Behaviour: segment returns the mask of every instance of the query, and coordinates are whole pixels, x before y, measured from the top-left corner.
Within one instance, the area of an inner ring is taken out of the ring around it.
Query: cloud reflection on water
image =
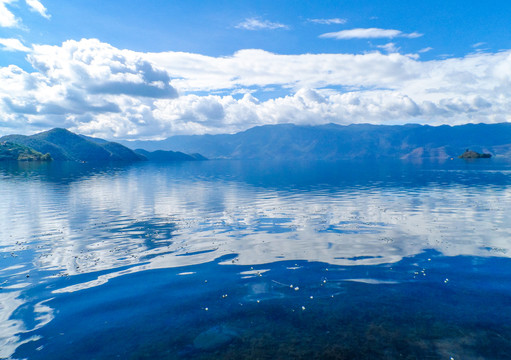
[[[22,264],[45,273],[44,277],[64,276],[110,270],[103,278],[149,269],[186,266],[208,262],[227,254],[237,254],[236,264],[265,264],[285,259],[316,261],[339,265],[371,265],[395,262],[431,248],[445,255],[508,256],[511,218],[511,191],[508,186],[478,187],[456,184],[440,185],[430,183],[422,187],[354,185],[332,189],[328,186],[305,189],[254,186],[246,182],[211,176],[207,169],[165,166],[156,167],[146,166],[113,173],[101,172],[70,183],[65,186],[41,181],[5,182],[1,189],[7,200],[0,208],[1,248],[5,258],[10,254],[17,257],[11,264]],[[114,269],[130,266],[118,272]]]
[[[18,308],[31,306],[36,329],[53,320],[53,310],[41,301],[35,301],[26,295],[26,291],[41,284],[48,284],[47,298],[100,285],[115,277],[152,269],[185,267],[210,262],[225,255],[233,255],[221,263],[227,266],[268,264],[285,260],[319,262],[336,265],[376,265],[396,262],[432,249],[446,256],[468,255],[509,257],[511,232],[511,190],[508,171],[460,169],[446,171],[436,168],[394,169],[344,167],[330,169],[323,167],[307,169],[290,166],[262,171],[260,167],[235,164],[225,170],[225,163],[210,162],[198,164],[154,165],[148,164],[118,169],[84,169],[70,164],[71,170],[57,167],[13,169],[0,168],[0,259],[3,265],[0,271],[1,297],[0,357],[9,357],[20,344],[37,338],[24,338],[19,335],[28,332],[26,323],[13,315]],[[53,286],[60,277],[71,280]],[[254,275],[241,270],[239,277],[254,276]],[[376,279],[351,279],[370,283]]]

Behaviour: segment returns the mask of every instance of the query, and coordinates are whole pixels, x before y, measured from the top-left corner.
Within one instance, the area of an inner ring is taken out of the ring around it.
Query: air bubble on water
[[[207,307],[205,307],[204,310],[207,311],[210,309]]]
[[[305,306],[302,306],[302,311],[306,309]]]
[[[310,296],[310,299],[313,299],[313,296]]]
[[[297,286],[293,289],[296,291],[300,290],[299,289],[299,287]]]

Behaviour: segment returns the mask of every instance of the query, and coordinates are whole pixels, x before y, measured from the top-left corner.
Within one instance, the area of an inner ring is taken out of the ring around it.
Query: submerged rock
[[[239,334],[234,330],[226,326],[222,325],[217,325],[201,333],[194,339],[193,344],[194,348],[198,350],[207,351],[214,350],[229,344],[236,339],[239,338]]]

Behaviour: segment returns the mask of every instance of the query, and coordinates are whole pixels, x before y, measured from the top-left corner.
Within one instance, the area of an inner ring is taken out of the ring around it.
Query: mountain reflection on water
[[[63,303],[66,295],[96,288],[94,295],[104,290],[101,286],[118,277],[125,278],[149,271],[175,269],[184,283],[203,266],[221,264],[208,270],[213,274],[225,266],[240,279],[278,274],[279,263],[296,270],[322,264],[320,269],[343,267],[343,282],[380,285],[401,283],[410,276],[426,276],[423,265],[404,277],[378,275],[381,269],[415,258],[426,262],[433,257],[451,258],[463,256],[473,259],[498,258],[507,259],[511,253],[511,164],[493,160],[469,162],[455,160],[442,163],[358,162],[320,163],[275,163],[224,161],[172,164],[139,164],[128,166],[94,166],[72,163],[28,164],[1,164],[0,169],[0,321],[0,358],[10,358],[25,343],[44,343],[50,335],[43,333],[59,322],[51,303]],[[274,289],[278,284],[293,285],[278,280],[252,285],[242,284],[243,300],[290,299],[288,291]],[[45,358],[42,346],[38,351],[21,354],[26,358]],[[197,351],[179,353],[185,357],[202,357]],[[184,285],[183,296],[190,297],[195,291]],[[438,273],[438,282],[449,281],[445,274]],[[131,312],[143,311],[145,305],[138,304]],[[233,283],[228,289],[235,294],[237,285]],[[100,307],[102,295],[95,295]],[[112,354],[102,353],[99,357],[107,358]],[[189,313],[205,308],[201,305]],[[208,294],[195,294],[206,299]]]

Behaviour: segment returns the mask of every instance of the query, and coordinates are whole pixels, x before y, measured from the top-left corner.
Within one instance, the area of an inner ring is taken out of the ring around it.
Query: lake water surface
[[[494,159],[471,161],[456,160],[432,163],[366,162],[310,163],[211,161],[190,163],[95,166],[71,163],[32,164],[0,164],[0,359],[461,359],[511,359],[511,163]]]

